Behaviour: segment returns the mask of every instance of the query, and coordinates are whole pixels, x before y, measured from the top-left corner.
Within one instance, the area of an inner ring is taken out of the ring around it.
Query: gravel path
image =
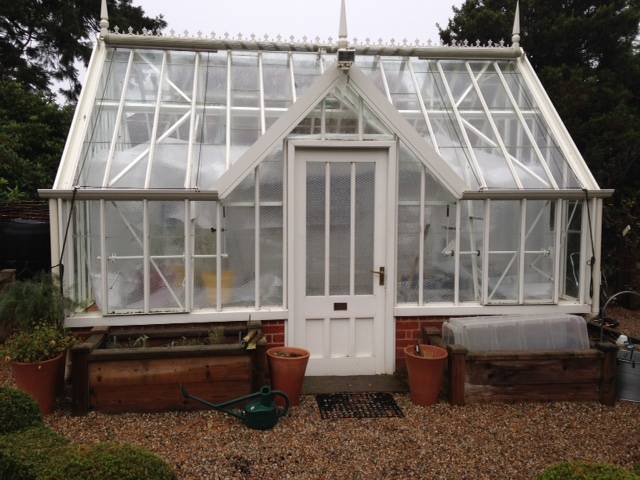
[[[116,440],[133,443],[154,451],[172,464],[181,479],[253,478],[268,479],[294,478],[299,479],[424,478],[471,479],[532,479],[547,466],[561,461],[577,459],[606,462],[629,466],[640,463],[640,405],[622,402],[612,409],[592,403],[516,404],[453,407],[443,403],[430,408],[413,407],[406,395],[397,395],[396,400],[405,412],[406,418],[355,420],[321,420],[313,397],[305,397],[301,405],[272,431],[260,432],[249,430],[235,420],[216,412],[108,415],[92,413],[85,417],[73,417],[60,413],[47,417],[48,423],[57,431],[76,441]]]

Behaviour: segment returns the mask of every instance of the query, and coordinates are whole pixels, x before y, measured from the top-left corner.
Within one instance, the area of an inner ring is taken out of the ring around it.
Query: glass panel
[[[405,206],[399,205],[398,210],[398,258],[397,262],[398,274],[398,278],[397,299],[398,303],[407,303],[416,304],[418,300],[419,268],[419,249],[420,223],[419,218],[420,214],[420,210],[419,206]]]
[[[282,305],[283,295],[283,222],[282,207],[268,206],[260,206],[260,297],[261,305],[266,306],[278,306]]]
[[[446,94],[434,62],[422,59],[412,58],[411,60],[413,69],[415,74],[418,86],[426,108],[430,111],[444,111],[446,103],[444,97]]]
[[[260,113],[258,109],[252,110],[242,110],[232,109],[231,114],[231,126],[230,139],[231,143],[230,158],[230,162],[233,163],[257,140],[261,133]]]
[[[224,307],[249,307],[255,305],[255,220],[254,207],[234,206],[224,206],[224,230],[222,250],[222,301]]]
[[[521,222],[520,215],[521,209],[519,201],[491,201],[491,216],[488,263],[489,267],[488,303],[501,303],[508,302],[515,303],[518,299],[519,282],[518,278]]]
[[[266,157],[260,164],[260,176],[261,180],[260,189],[260,202],[283,202],[283,155],[282,146],[278,145],[273,152]]]
[[[379,63],[379,57],[375,56],[362,55],[358,55],[357,54],[355,64],[363,71],[370,81],[372,81],[384,96],[386,97],[386,92],[384,86],[383,79]]]
[[[456,220],[456,206],[449,194],[443,194],[442,190],[435,188],[435,181],[426,176],[428,180],[426,183],[424,217],[424,267],[423,298],[424,302],[452,302],[454,298],[455,256]]]
[[[459,300],[462,302],[481,302],[483,236],[484,230],[484,203],[481,201],[462,201],[460,204],[462,209],[461,214],[460,237],[460,255]]]
[[[194,142],[192,162],[193,185],[206,190],[213,189],[215,182],[224,172],[226,168],[226,108],[227,98],[226,94],[227,82],[227,52],[200,53],[200,64],[198,84],[196,117],[194,127]]]
[[[283,209],[282,205],[283,197],[283,168],[282,149],[279,145],[274,152],[267,157],[259,166],[260,190],[260,304],[266,306],[282,305],[283,301]],[[274,202],[275,204],[264,205],[265,202]]]
[[[257,53],[244,53],[232,52],[231,57],[231,105],[235,107],[259,107],[259,88]]]
[[[582,262],[581,253],[582,223],[582,216],[583,202],[579,201],[564,201],[562,242],[564,251],[564,278],[563,293],[565,297],[576,299],[580,298],[580,266]]]
[[[355,194],[355,257],[354,290],[355,295],[373,294],[373,276],[371,271],[378,268],[373,263],[374,259],[373,252],[374,243],[375,201],[375,162],[356,163]]]
[[[226,169],[226,113],[224,109],[206,109],[200,108],[197,113],[192,170],[196,176],[192,183],[201,189],[208,190],[214,189],[215,181],[223,174]]]
[[[184,310],[185,274],[184,247],[184,202],[148,202],[150,273],[150,295],[149,302],[151,311]]]
[[[189,113],[176,113],[166,106],[161,106],[158,121],[158,133],[156,139],[156,145],[152,159],[150,174],[149,188],[183,188],[185,184],[189,136]],[[162,88],[166,86],[166,80]]]
[[[288,54],[284,52],[282,53],[262,53],[262,60],[263,81],[264,97],[264,104],[265,108],[277,107],[284,108],[288,107],[291,103],[292,99],[291,78],[290,74]]]
[[[555,203],[548,201],[536,201],[528,200],[526,210],[526,223],[524,279],[524,301],[551,302],[553,298],[553,288],[555,236]]]
[[[316,54],[293,53],[292,56],[293,60],[294,78],[297,98],[301,98],[312,84],[316,78],[320,76],[321,72],[320,67],[320,57]]]
[[[190,208],[191,212],[191,220],[193,267],[193,309],[204,308],[215,308],[217,303],[216,278],[217,280],[216,269],[217,220],[217,202],[191,202]]]
[[[350,246],[351,224],[350,212],[351,198],[351,163],[331,163],[330,168],[330,253],[329,264],[330,282],[329,295],[350,295]]]
[[[418,299],[420,252],[419,243],[420,233],[420,197],[421,173],[422,169],[420,165],[406,148],[401,147],[400,154],[398,182],[398,196],[399,200],[398,211],[397,267],[398,273],[397,299],[398,303],[417,303]]]
[[[413,81],[409,68],[407,59],[399,57],[386,57],[382,61],[387,82],[393,105],[399,110],[419,110],[420,108]]]
[[[106,249],[107,259],[107,277],[108,313],[143,312],[144,304],[143,231],[143,202],[105,202]]]
[[[358,134],[358,104],[352,102],[350,98],[343,92],[339,89],[335,89],[332,94],[328,95],[324,100],[325,120],[325,130],[327,134]]]
[[[306,296],[325,295],[325,186],[325,163],[315,162],[308,162],[306,176]]]
[[[200,57],[200,67],[199,71],[197,100],[198,104],[206,103],[207,105],[226,106],[227,100],[226,89],[227,91],[227,74],[228,54],[225,50],[221,52],[215,52],[199,53]]]
[[[164,103],[177,104],[182,104],[186,107],[190,107],[193,90],[193,84],[195,64],[195,53],[191,52],[167,52],[165,72],[165,81],[163,84],[161,101]]]

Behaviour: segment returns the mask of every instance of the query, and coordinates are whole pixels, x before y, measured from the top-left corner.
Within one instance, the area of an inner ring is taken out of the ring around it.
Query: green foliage
[[[67,442],[64,438],[44,426],[36,426],[0,437],[0,478],[16,480],[40,480],[42,473],[47,472],[49,462],[53,463],[65,453]]]
[[[32,331],[25,331],[16,333],[7,340],[1,350],[2,356],[6,361],[12,361],[28,363],[32,363],[44,361],[52,359],[68,349],[74,342],[74,336],[66,334],[57,327],[45,324],[36,326]]]
[[[27,198],[35,198],[37,188],[49,188],[52,184],[65,142],[72,115],[72,108],[59,106],[45,94],[34,92],[16,82],[0,81],[0,201],[21,200]]]
[[[45,324],[61,328],[64,317],[65,302],[61,297],[60,289],[52,282],[51,277],[43,276],[33,280],[17,281],[6,286],[0,296],[0,324],[9,331],[33,329],[36,325]]]
[[[209,344],[214,345],[220,344],[224,343],[224,328],[214,328],[209,332],[208,336],[208,340]]]
[[[71,100],[76,98],[80,90],[77,65],[82,61],[86,66],[90,57],[92,40],[99,28],[100,1],[88,1],[60,0],[52,2],[36,0],[31,2],[19,1],[7,1],[0,3],[0,30],[3,34],[0,38],[0,80],[9,80],[18,82],[30,90],[44,92],[50,91],[53,82],[64,82],[69,88],[61,88],[61,93]],[[138,32],[143,29],[160,30],[166,27],[166,23],[161,16],[154,18],[147,17],[141,7],[134,7],[131,0],[107,0],[111,26],[132,27]]]
[[[633,473],[618,467],[606,464],[594,464],[579,462],[573,463],[562,463],[554,466],[546,470],[543,474],[538,477],[538,480],[640,480],[640,477]]]
[[[16,389],[5,387],[0,387],[0,435],[22,430],[28,427],[42,424],[42,417],[37,403],[28,395]]]
[[[578,0],[567,2],[552,0],[521,0],[521,44],[561,117],[601,187],[617,189],[613,202],[605,208],[604,233],[604,267],[616,289],[627,285],[640,287],[636,264],[640,259],[640,230],[633,230],[627,237],[621,238],[621,231],[628,224],[635,226],[640,216],[640,113],[640,52],[639,46],[640,0]],[[455,40],[483,41],[504,39],[510,43],[516,0],[466,0],[454,13],[446,28],[440,30],[441,39],[446,42]]]
[[[15,433],[0,437],[0,478],[21,480],[175,480],[175,475],[167,464],[157,456],[141,448],[113,443],[102,443],[94,445],[78,445],[68,443],[64,438],[41,425]]]

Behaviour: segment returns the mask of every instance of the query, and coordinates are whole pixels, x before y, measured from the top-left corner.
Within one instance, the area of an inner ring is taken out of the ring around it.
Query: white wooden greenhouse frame
[[[347,41],[344,1],[338,41],[203,36],[110,31],[104,1],[101,27],[53,188],[39,192],[50,204],[52,257],[64,265],[63,285],[80,307],[65,322],[70,327],[287,319],[287,343],[322,349],[332,371],[392,372],[395,353],[393,318],[541,312],[592,314],[599,310],[602,203],[613,191],[600,189],[519,45],[519,21],[516,15],[512,43],[437,45]],[[362,369],[342,365],[326,338],[348,351]],[[322,346],[313,343],[318,336],[326,339]],[[371,346],[357,344],[365,337]]]

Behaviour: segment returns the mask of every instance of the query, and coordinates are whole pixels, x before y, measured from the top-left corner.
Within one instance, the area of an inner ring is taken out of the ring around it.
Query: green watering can
[[[180,389],[183,397],[192,400],[199,402],[211,408],[233,416],[243,421],[247,427],[258,430],[267,430],[272,428],[278,423],[278,419],[288,413],[290,403],[288,397],[283,391],[273,390],[268,386],[264,386],[257,392],[221,403],[217,404],[212,403],[198,397],[191,395],[181,384]],[[277,407],[275,401],[275,396],[281,396],[284,400],[285,404],[284,408]],[[232,406],[242,402],[247,402],[243,409],[231,409]]]

